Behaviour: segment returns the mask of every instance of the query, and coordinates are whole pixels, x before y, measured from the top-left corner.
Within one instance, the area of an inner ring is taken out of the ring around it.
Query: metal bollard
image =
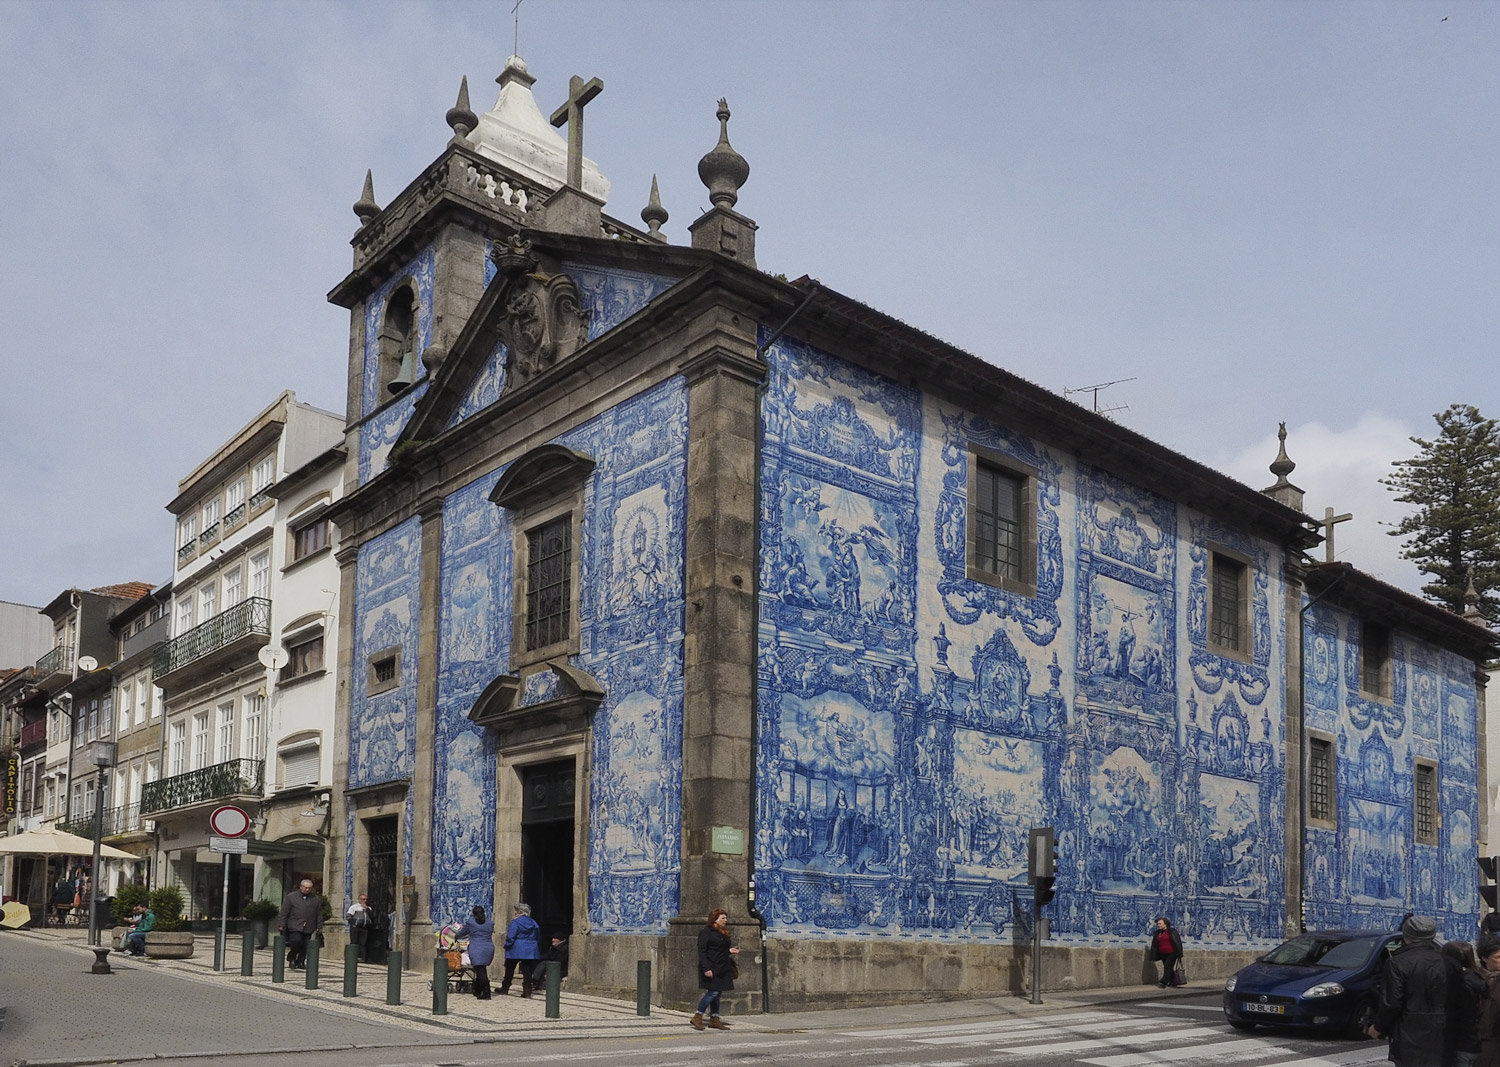
[[[240,972],[242,976],[253,976],[254,964],[254,933],[247,929],[242,935]]]
[[[546,999],[545,1004],[545,1017],[549,1019],[560,1019],[560,993],[561,971],[560,963],[555,960],[545,962]]]
[[[351,943],[345,946],[344,959],[343,997],[353,997],[357,996],[358,964],[359,949],[357,945]]]
[[[651,989],[651,960],[637,960],[637,1016],[646,1017],[650,1015]]]
[[[309,937],[306,942],[305,983],[305,988],[316,991],[319,987],[319,968],[320,946],[315,937]]]
[[[388,953],[388,965],[386,1003],[390,1005],[399,1005],[401,1001],[402,954],[399,950]]]
[[[226,969],[225,962],[226,949],[224,931],[217,929],[214,933],[214,947],[213,968],[214,972],[222,972]]]
[[[281,983],[285,982],[285,938],[279,933],[272,938],[272,983]]]
[[[434,959],[432,982],[431,987],[433,996],[432,1015],[447,1015],[448,970],[446,957],[440,954]]]

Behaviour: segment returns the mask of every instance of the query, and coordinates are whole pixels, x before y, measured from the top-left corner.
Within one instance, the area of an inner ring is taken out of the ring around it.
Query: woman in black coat
[[[707,1028],[726,1029],[731,1028],[720,1017],[721,992],[734,989],[733,979],[737,972],[737,965],[731,958],[741,950],[733,946],[727,927],[727,914],[723,909],[715,908],[709,913],[708,922],[698,936],[698,984],[705,992],[689,1024],[700,1031]],[[705,1025],[705,1012],[709,1016]]]
[[[1179,935],[1166,917],[1157,917],[1151,936],[1149,955],[1152,960],[1158,960],[1163,964],[1162,976],[1158,984],[1164,988],[1172,984],[1176,967],[1183,954],[1182,943]]]

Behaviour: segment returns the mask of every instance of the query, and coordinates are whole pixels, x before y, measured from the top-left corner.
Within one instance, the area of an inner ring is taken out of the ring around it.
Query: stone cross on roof
[[[602,81],[596,77],[585,83],[581,76],[574,75],[570,80],[569,100],[554,112],[550,120],[554,127],[568,125],[567,186],[582,190],[583,146],[583,107],[598,95],[603,89]]]

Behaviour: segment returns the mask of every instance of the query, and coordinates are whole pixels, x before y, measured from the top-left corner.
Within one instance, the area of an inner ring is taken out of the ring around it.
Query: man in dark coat
[[[322,930],[322,899],[314,891],[311,879],[303,879],[298,889],[286,895],[280,913],[278,927],[285,937],[287,949],[287,962],[294,969],[306,970],[307,942]]]
[[[1430,917],[1410,916],[1401,925],[1404,944],[1384,963],[1376,1018],[1367,1031],[1370,1038],[1390,1038],[1390,1059],[1399,1067],[1441,1067],[1452,1062],[1450,1035],[1455,1031],[1450,1022],[1461,1009],[1462,977],[1457,963],[1440,952],[1435,942],[1436,924]]]

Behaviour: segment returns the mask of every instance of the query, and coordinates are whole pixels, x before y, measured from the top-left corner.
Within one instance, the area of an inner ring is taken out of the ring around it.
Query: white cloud
[[[1422,431],[1401,420],[1374,412],[1366,412],[1351,426],[1336,429],[1319,422],[1288,426],[1287,451],[1297,465],[1289,480],[1306,491],[1305,510],[1320,521],[1330,506],[1336,514],[1352,513],[1353,519],[1337,524],[1334,531],[1335,559],[1350,564],[1391,584],[1419,595],[1424,578],[1413,563],[1400,557],[1401,540],[1388,533],[1408,510],[1379,480],[1390,473],[1392,461],[1416,454],[1409,437]],[[1277,454],[1277,438],[1273,433],[1234,454],[1222,463],[1226,472],[1258,489],[1274,483],[1267,467]],[[1326,546],[1318,546],[1312,554],[1316,560],[1324,560]]]

